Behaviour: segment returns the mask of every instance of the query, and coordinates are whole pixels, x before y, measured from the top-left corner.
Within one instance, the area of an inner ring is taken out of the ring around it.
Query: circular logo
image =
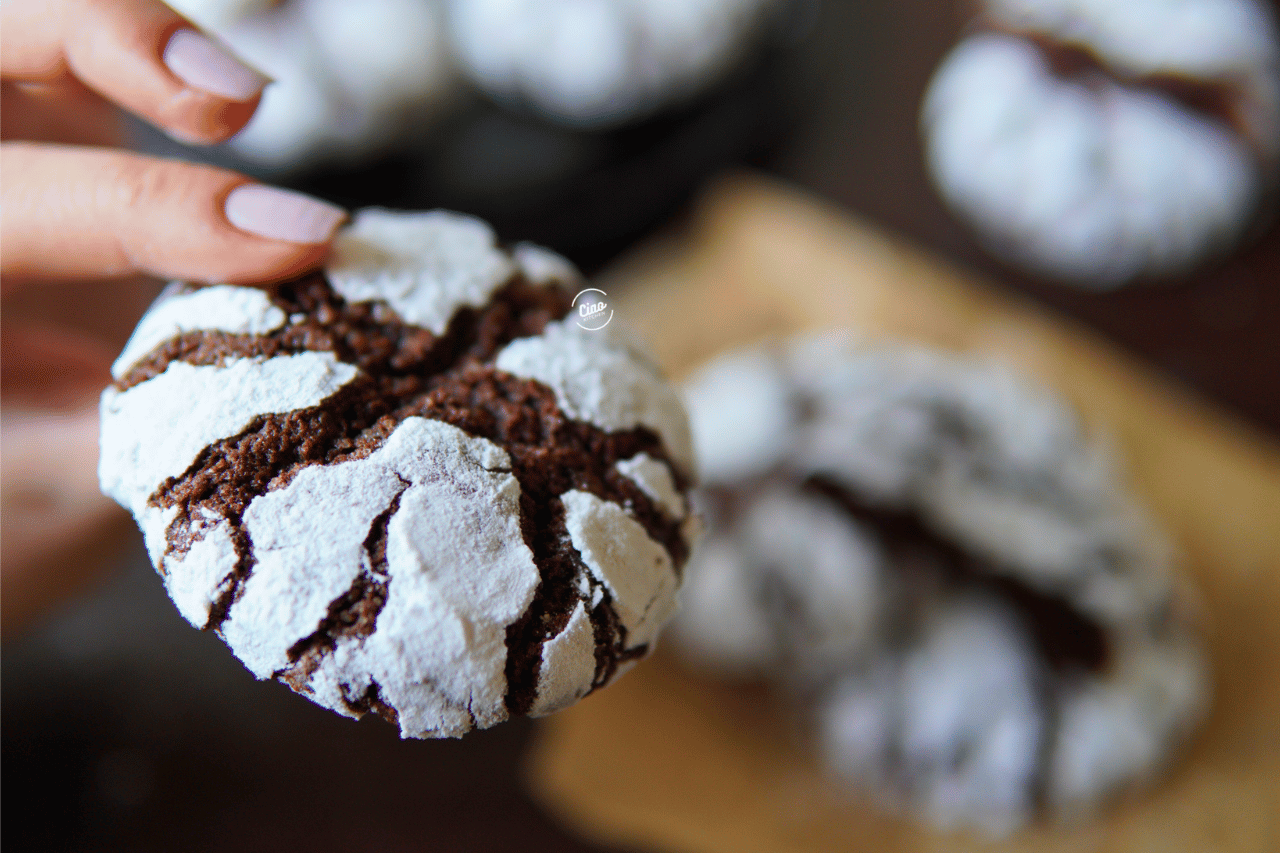
[[[584,329],[594,331],[602,329],[612,320],[613,313],[604,298],[607,294],[602,290],[594,288],[588,288],[579,292],[574,298],[572,304],[577,314],[577,324]]]

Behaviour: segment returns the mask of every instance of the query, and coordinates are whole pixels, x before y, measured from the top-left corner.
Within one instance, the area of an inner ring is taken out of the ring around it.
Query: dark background
[[[413,150],[358,169],[273,177],[349,204],[457,208],[491,219],[504,238],[543,241],[593,271],[655,230],[679,228],[683,212],[703,182],[721,170],[750,165],[783,176],[1088,325],[1160,370],[1268,432],[1280,429],[1280,233],[1273,220],[1234,254],[1197,271],[1185,281],[1102,294],[1075,291],[1030,279],[990,258],[941,204],[925,176],[916,124],[919,101],[932,70],[963,28],[963,16],[947,4],[922,0],[828,0],[820,6],[801,1],[757,59],[708,97],[633,128],[590,134],[569,133],[473,97]],[[3,841],[10,850],[547,850],[593,850],[556,827],[522,792],[519,761],[534,724],[523,719],[453,742],[403,742],[381,721],[350,722],[295,697],[277,683],[256,683],[215,637],[190,630],[169,604],[138,543],[114,581],[96,597],[75,603],[34,631],[3,644]],[[168,144],[139,130],[143,146],[164,151]]]

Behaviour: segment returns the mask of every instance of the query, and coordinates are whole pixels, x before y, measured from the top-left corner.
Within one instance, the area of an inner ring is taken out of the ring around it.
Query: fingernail
[[[247,101],[259,94],[270,78],[241,61],[211,39],[192,29],[184,28],[176,31],[165,46],[162,57],[165,64],[172,72],[190,86],[235,101]]]
[[[302,243],[320,243],[328,240],[348,215],[343,208],[304,194],[259,184],[248,184],[237,187],[229,194],[225,204],[225,215],[230,223],[241,230],[266,238]]]

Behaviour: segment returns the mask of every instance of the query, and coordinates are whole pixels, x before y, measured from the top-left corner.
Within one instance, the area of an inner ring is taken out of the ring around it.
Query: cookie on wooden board
[[[826,766],[879,798],[911,808],[943,826],[969,825],[1004,834],[1041,811],[1059,817],[1085,814],[1107,797],[1155,774],[1199,721],[1207,705],[1208,677],[1191,594],[1177,571],[1170,548],[1120,481],[1107,450],[1084,432],[1070,407],[1003,368],[908,346],[867,348],[835,335],[778,342],[723,356],[690,378],[687,397],[704,484],[697,496],[709,528],[691,560],[674,637],[685,656],[713,674],[771,680],[793,699]]]

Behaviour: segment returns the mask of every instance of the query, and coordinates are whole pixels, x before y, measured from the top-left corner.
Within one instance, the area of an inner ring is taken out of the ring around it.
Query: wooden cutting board
[[[1280,446],[1168,382],[1088,332],[1025,304],[829,205],[763,178],[745,175],[721,179],[704,197],[684,231],[642,249],[600,280],[619,318],[642,331],[662,363],[677,377],[711,356],[769,335],[836,327],[852,328],[870,340],[908,340],[1007,362],[1073,400],[1090,428],[1113,441],[1126,461],[1132,485],[1174,536],[1203,595],[1214,669],[1215,704],[1206,724],[1163,781],[1111,807],[1098,821],[1078,827],[1037,826],[997,843],[962,833],[938,833],[860,802],[825,782],[761,691],[700,682],[660,653],[610,688],[545,721],[528,765],[533,795],[566,825],[597,841],[645,850],[733,853],[776,851],[1153,851],[1280,851]]]

